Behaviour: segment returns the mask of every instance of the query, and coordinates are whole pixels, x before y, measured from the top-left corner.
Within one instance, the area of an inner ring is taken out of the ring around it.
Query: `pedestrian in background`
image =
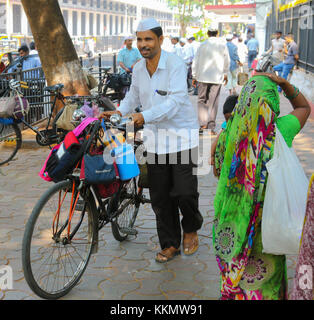
[[[289,33],[285,38],[287,46],[285,50],[286,56],[285,60],[281,63],[275,66],[273,69],[278,72],[278,75],[285,79],[287,79],[289,74],[299,59],[298,48],[297,44],[294,40],[294,38],[293,34]],[[282,92],[282,89],[279,85],[278,90],[280,92]]]
[[[38,51],[37,49],[34,41],[31,42],[29,48],[30,46],[30,54],[29,52],[30,55],[37,54],[38,56]]]
[[[18,49],[19,55],[19,57],[14,61],[12,65],[8,70],[9,74],[11,72],[15,72],[17,71],[19,66],[21,66],[22,71],[24,71],[36,68],[41,67],[41,63],[39,58],[38,55],[32,55],[28,54],[30,53],[28,46],[24,44]],[[40,76],[38,70],[34,70],[24,74],[24,80],[31,78],[35,78]]]
[[[283,62],[284,58],[285,42],[285,41],[282,37],[282,32],[277,30],[274,36],[274,40],[273,38],[272,40],[270,49],[266,52],[267,54],[272,53],[273,58],[275,58],[276,64],[275,62],[276,65],[282,62]]]
[[[252,68],[252,63],[255,58],[256,58],[259,51],[259,44],[257,38],[256,40],[253,33],[252,36],[248,41],[247,43],[248,53],[248,66],[250,71]]]
[[[228,50],[230,59],[230,65],[228,73],[228,81],[226,87],[229,91],[230,96],[231,94],[235,95],[236,93],[237,79],[237,75],[238,65],[242,66],[243,65],[240,61],[240,59],[238,55],[238,51],[237,47],[232,41],[233,37],[231,33],[226,36]]]
[[[204,129],[211,129],[210,133],[214,135],[216,134],[215,130],[219,96],[222,84],[228,81],[227,75],[229,68],[230,61],[228,49],[224,41],[218,38],[218,24],[211,24],[208,29],[208,39],[201,44],[192,63],[192,68],[193,86],[197,80],[198,86],[198,114],[200,126],[200,133],[202,133]]]
[[[117,59],[117,63],[119,64],[120,68],[120,74],[125,73],[131,73],[135,64],[139,61],[142,57],[138,49],[137,48],[133,48],[133,38],[132,36],[128,36],[127,38],[126,36],[124,43],[125,43],[125,47],[119,51],[119,53]]]
[[[177,50],[180,49],[179,37],[173,36],[171,38],[171,50],[169,52],[173,53],[177,53]]]
[[[237,46],[238,50],[238,54],[240,59],[240,61],[243,65],[245,64],[248,52],[247,46],[244,44],[243,39],[242,37],[239,37]]]
[[[186,65],[187,69],[187,80],[188,90],[192,89],[194,90],[191,83],[192,75],[191,67],[193,59],[193,50],[192,46],[188,44],[186,39],[181,37],[179,42],[181,47],[177,48],[176,53],[180,58],[182,58]]]
[[[200,42],[196,41],[195,37],[193,36],[189,38],[188,37],[188,42],[192,48],[192,55],[193,53],[192,61],[193,63],[193,59],[194,61],[198,48],[199,50]],[[194,86],[193,95],[198,95],[198,89],[197,85]],[[191,78],[192,76],[192,65],[191,67]]]

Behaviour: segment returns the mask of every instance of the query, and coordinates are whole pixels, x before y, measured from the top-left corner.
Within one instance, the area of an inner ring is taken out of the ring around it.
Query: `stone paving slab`
[[[99,252],[92,256],[86,271],[76,287],[63,299],[68,300],[89,299],[156,300],[197,300],[201,299],[216,300],[219,296],[219,273],[212,246],[212,226],[214,217],[213,202],[217,181],[211,172],[199,177],[200,210],[204,218],[204,223],[199,233],[200,247],[197,253],[189,257],[182,255],[166,264],[159,264],[155,262],[155,256],[159,249],[155,218],[153,211],[148,204],[141,207],[136,223],[138,234],[121,243],[116,241],[112,235],[110,226],[104,227],[99,234]],[[52,185],[40,179],[37,174],[49,152],[49,148],[24,148],[19,151],[15,159],[8,165],[0,168],[0,266],[7,265],[12,266],[14,279],[13,290],[0,291],[0,300],[35,300],[39,299],[29,288],[24,278],[21,262],[21,246],[25,225],[35,204],[43,192]],[[307,175],[310,176],[314,170],[314,150],[313,146],[314,128],[314,121],[310,120],[294,141],[294,146]],[[296,256],[288,256],[287,260],[289,284],[290,289],[296,264]],[[228,92],[223,88],[220,98],[217,122],[217,128],[223,123],[222,106]],[[282,115],[289,113],[292,109],[287,99],[281,96],[281,105]],[[196,97],[192,95],[191,100],[196,106]],[[201,139],[212,139],[206,135]],[[29,134],[26,139],[31,139]]]

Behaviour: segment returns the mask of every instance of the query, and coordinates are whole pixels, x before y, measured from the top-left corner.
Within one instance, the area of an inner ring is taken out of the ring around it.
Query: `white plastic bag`
[[[309,182],[299,161],[293,149],[288,147],[277,126],[276,128],[276,135],[274,149],[274,156],[266,165],[268,173],[268,178],[264,203],[262,221],[262,236],[263,252],[279,255],[284,254],[298,254],[302,230],[306,208],[307,192]]]

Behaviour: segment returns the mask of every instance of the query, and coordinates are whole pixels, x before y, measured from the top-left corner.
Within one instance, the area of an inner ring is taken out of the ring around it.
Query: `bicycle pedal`
[[[137,235],[138,233],[136,229],[124,227],[125,228],[120,228],[120,231],[125,234],[130,235]]]

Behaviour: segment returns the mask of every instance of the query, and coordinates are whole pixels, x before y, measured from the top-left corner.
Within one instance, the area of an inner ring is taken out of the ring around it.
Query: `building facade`
[[[72,38],[79,37],[92,37],[115,36],[129,34],[133,34],[139,20],[148,17],[154,17],[159,21],[164,30],[174,24],[174,16],[171,10],[167,6],[165,0],[127,0],[123,1],[103,0],[59,0],[60,5],[69,34]],[[0,0],[0,33],[6,36],[17,35],[32,36],[32,33],[30,28],[20,0]]]

